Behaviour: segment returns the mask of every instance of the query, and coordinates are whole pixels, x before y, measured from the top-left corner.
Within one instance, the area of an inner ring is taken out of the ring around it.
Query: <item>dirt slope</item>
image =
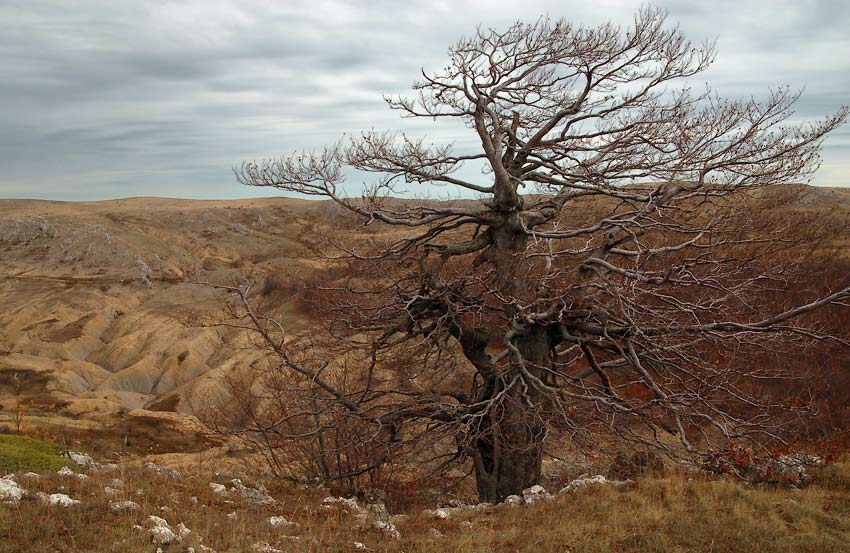
[[[216,396],[223,376],[232,370],[248,370],[257,353],[239,347],[245,341],[233,331],[206,326],[222,310],[222,298],[210,289],[192,282],[196,280],[227,281],[252,266],[261,279],[272,274],[278,282],[299,281],[320,263],[315,259],[329,247],[317,237],[326,233],[351,243],[366,238],[388,238],[395,229],[361,227],[328,202],[275,198],[232,201],[198,201],[155,198],[136,198],[82,203],[0,199],[0,424],[12,425],[20,396],[30,420],[86,428],[149,415],[149,411],[191,412],[191,399]],[[850,212],[850,189],[813,188],[797,202],[799,208],[821,210],[836,208]],[[282,295],[276,297],[278,311],[289,319],[289,333],[296,334],[309,326]]]
[[[80,203],[15,200],[0,200],[0,422],[13,420],[17,390],[28,404],[27,416],[46,416],[65,425],[138,409],[190,411],[186,397],[215,393],[221,374],[250,365],[253,353],[239,349],[235,332],[204,326],[222,310],[222,297],[192,280],[227,281],[253,265],[261,280],[266,273],[295,281],[311,270],[321,245],[312,230],[332,222],[334,211],[327,203],[288,199],[225,201],[194,201],[148,198],[133,199]],[[281,297],[280,309],[286,314],[286,299]]]

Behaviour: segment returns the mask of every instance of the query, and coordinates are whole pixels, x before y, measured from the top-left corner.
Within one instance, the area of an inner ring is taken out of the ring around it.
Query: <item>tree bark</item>
[[[519,495],[524,489],[540,483],[543,447],[546,430],[540,411],[543,407],[544,397],[528,378],[543,380],[550,361],[550,345],[547,330],[535,324],[515,332],[510,342],[515,348],[508,365],[499,368],[494,384],[485,388],[485,400],[493,400],[493,405],[479,425],[477,438],[474,445],[475,470],[478,494],[481,501],[500,502],[510,495]],[[530,268],[526,258],[527,236],[521,229],[518,212],[507,215],[504,226],[493,229],[492,255],[490,259],[495,266],[496,286],[502,294],[522,299],[527,295],[527,272]],[[506,311],[509,320],[515,313]]]
[[[510,364],[491,393],[493,397],[502,397],[488,414],[479,428],[479,436],[475,443],[475,470],[479,500],[490,502],[500,502],[510,495],[519,495],[523,490],[540,482],[544,439],[546,435],[546,427],[540,412],[544,407],[544,396],[527,379],[523,372],[523,368],[535,378],[541,379],[549,358],[549,342],[546,330],[541,327],[532,327],[526,334],[513,341],[522,356],[522,365],[516,360]]]

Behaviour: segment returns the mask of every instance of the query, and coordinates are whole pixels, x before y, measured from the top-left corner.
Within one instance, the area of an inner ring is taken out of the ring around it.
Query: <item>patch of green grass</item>
[[[53,470],[57,470],[69,462],[61,456],[62,450],[58,447],[34,438],[26,436],[0,434],[0,473],[6,473],[20,471],[44,472]]]

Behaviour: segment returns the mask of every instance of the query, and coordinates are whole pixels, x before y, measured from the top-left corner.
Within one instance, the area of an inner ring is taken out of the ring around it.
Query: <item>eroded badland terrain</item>
[[[317,226],[334,226],[327,204],[290,199],[227,201],[192,201],[142,198],[88,203],[29,201],[0,201],[0,366],[6,378],[0,418],[10,425],[16,386],[10,377],[17,372],[22,383],[18,385],[28,403],[26,422],[91,436],[108,429],[140,442],[157,452],[191,449],[184,436],[170,441],[164,434],[193,430],[191,398],[215,397],[223,373],[250,366],[255,356],[235,332],[213,326],[224,307],[221,294],[195,281],[229,282],[251,266],[260,280],[272,274],[277,282],[295,282],[319,264]],[[296,334],[307,325],[296,314],[286,318],[291,333]],[[284,295],[276,306],[285,316],[288,308]]]
[[[223,294],[200,282],[230,282],[249,271],[262,289],[265,300],[294,338],[310,332],[310,321],[290,292],[324,264],[322,257],[334,254],[325,236],[348,243],[391,238],[392,229],[359,225],[329,203],[286,198],[227,201],[200,201],[135,198],[83,203],[0,199],[0,426],[6,432],[32,433],[67,449],[87,451],[101,462],[120,462],[119,472],[73,465],[75,471],[90,471],[90,479],[50,473],[19,484],[31,493],[60,491],[84,503],[64,509],[47,499],[6,514],[0,551],[86,551],[191,550],[265,551],[731,551],[742,544],[754,551],[838,551],[850,534],[850,472],[844,464],[828,470],[819,485],[798,493],[745,489],[732,481],[648,480],[625,486],[606,487],[512,511],[464,510],[415,514],[408,518],[393,518],[353,505],[321,501],[328,491],[269,485],[276,503],[258,502],[234,483],[223,491],[208,484],[218,471],[236,474],[245,454],[222,440],[208,437],[196,417],[197,409],[224,397],[224,378],[235,371],[249,371],[260,356],[243,332],[213,324],[222,318]],[[797,200],[794,209],[850,211],[850,189],[811,188]],[[192,532],[168,544],[155,542],[159,523],[149,515],[161,516],[176,536],[183,521]],[[149,460],[208,480],[180,480],[139,467]],[[375,521],[398,525],[400,540]],[[596,534],[601,517],[607,520],[604,538]],[[274,516],[285,516],[301,525],[271,521]],[[850,232],[834,238],[850,247]],[[97,520],[113,530],[95,530]],[[548,529],[528,535],[534,527]]]

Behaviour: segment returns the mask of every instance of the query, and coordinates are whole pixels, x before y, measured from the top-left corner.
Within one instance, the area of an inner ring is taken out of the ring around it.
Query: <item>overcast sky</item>
[[[247,159],[275,156],[296,148],[313,147],[334,141],[341,133],[373,127],[428,131],[433,138],[464,140],[462,129],[429,129],[430,122],[414,124],[387,110],[380,94],[404,92],[420,70],[444,67],[447,46],[479,25],[503,27],[517,19],[532,20],[543,14],[593,25],[611,20],[628,24],[640,1],[506,0],[420,0],[150,1],[0,0],[0,198],[101,199],[144,195],[195,198],[229,198],[272,194],[272,190],[243,188],[236,184],[230,168]],[[719,37],[717,62],[702,78],[724,96],[763,95],[772,84],[806,88],[797,113],[802,118],[818,118],[850,101],[850,0],[674,0],[660,3],[691,40]],[[815,184],[850,187],[850,129],[846,125],[828,138]]]

